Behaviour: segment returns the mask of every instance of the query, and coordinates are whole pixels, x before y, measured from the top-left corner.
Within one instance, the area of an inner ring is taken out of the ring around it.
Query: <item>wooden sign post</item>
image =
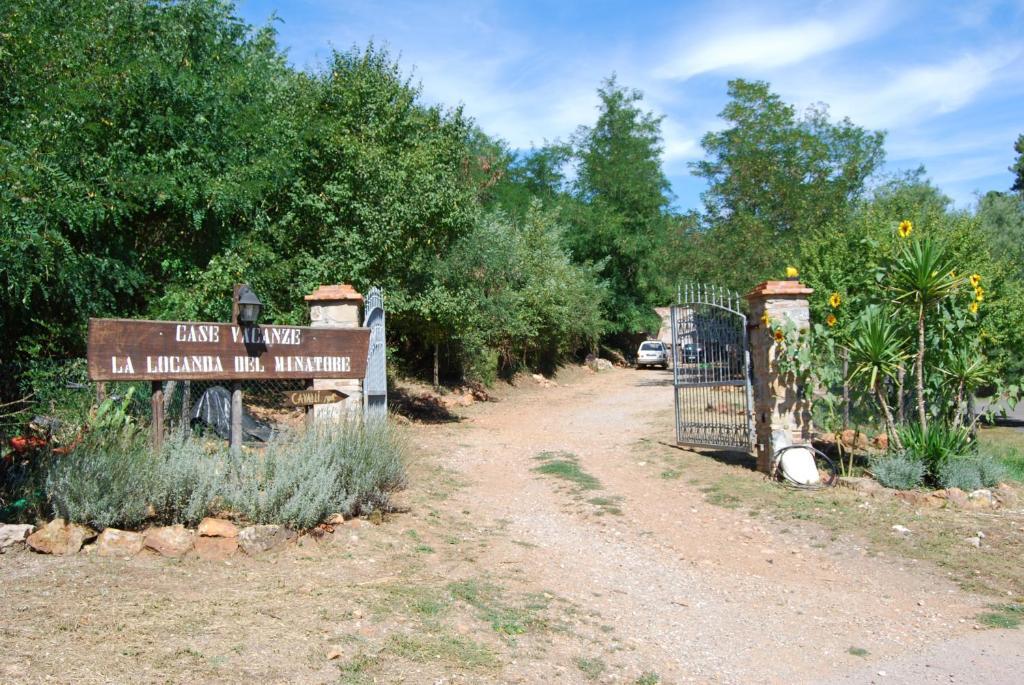
[[[232,323],[179,322],[113,319],[90,319],[87,350],[89,378],[94,381],[120,381],[147,380],[153,382],[153,444],[162,443],[163,405],[161,380],[221,380],[230,381],[282,379],[360,379],[365,376],[369,336],[368,328],[322,328],[267,325],[244,326]],[[232,393],[232,415],[241,418],[241,394]]]

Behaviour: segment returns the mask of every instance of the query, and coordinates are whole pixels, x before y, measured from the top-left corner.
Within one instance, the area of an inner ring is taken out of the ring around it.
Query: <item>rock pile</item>
[[[850,488],[870,497],[887,496],[894,496],[900,500],[916,508],[956,508],[970,510],[1015,509],[1019,508],[1021,501],[1017,489],[1003,482],[993,489],[978,489],[968,493],[958,488],[941,489],[930,491],[907,490],[901,491],[886,488],[871,478],[862,477],[858,478],[840,478],[840,485]]]
[[[25,547],[39,553],[57,555],[72,555],[80,551],[100,556],[130,558],[145,552],[175,559],[189,556],[212,561],[222,561],[240,553],[252,556],[265,553],[300,541],[299,533],[286,527],[277,525],[253,525],[239,528],[236,524],[225,519],[205,518],[194,531],[181,525],[154,527],[138,532],[107,528],[99,533],[87,527],[57,518],[40,528],[26,524],[0,524],[0,553],[16,548]],[[346,521],[339,513],[330,518],[331,525],[324,525],[301,537],[303,541],[312,544],[337,537],[333,530],[335,526],[358,527],[359,520]]]

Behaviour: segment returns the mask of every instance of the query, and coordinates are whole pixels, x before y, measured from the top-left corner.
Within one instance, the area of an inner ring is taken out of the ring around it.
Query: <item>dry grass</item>
[[[1024,596],[1024,566],[1020,562],[1020,550],[1024,548],[1024,513],[1016,511],[975,512],[955,509],[917,510],[891,496],[872,497],[844,488],[815,491],[794,490],[766,481],[763,475],[753,470],[753,456],[708,453],[704,455],[677,449],[647,439],[636,445],[636,453],[659,468],[652,475],[658,478],[665,470],[685,474],[688,484],[698,487],[709,502],[727,508],[746,510],[750,516],[768,516],[791,521],[804,521],[821,525],[836,539],[849,536],[863,538],[874,552],[892,553],[933,563],[967,590],[1004,598]],[[904,537],[893,535],[892,526],[898,524],[910,528],[914,534]],[[975,536],[980,530],[985,536],[980,547],[971,546],[965,539]]]

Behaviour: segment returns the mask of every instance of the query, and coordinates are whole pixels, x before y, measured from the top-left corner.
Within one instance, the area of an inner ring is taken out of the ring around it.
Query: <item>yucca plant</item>
[[[919,425],[910,422],[899,430],[901,441],[905,447],[907,455],[923,462],[934,479],[938,479],[943,466],[948,462],[971,455],[973,451],[973,445],[969,431],[961,427],[950,426],[942,422],[934,422],[922,431]]]
[[[962,425],[964,413],[964,404],[968,393],[994,380],[994,373],[991,365],[982,353],[974,346],[965,346],[950,354],[940,368],[941,372],[955,384],[953,427],[958,427]]]
[[[876,304],[867,308],[855,322],[851,330],[847,348],[850,364],[850,381],[866,378],[868,390],[873,393],[881,406],[889,435],[898,449],[903,449],[886,396],[882,381],[896,376],[902,363],[907,356],[904,350],[909,340],[902,336],[892,317]]]
[[[930,238],[910,240],[900,248],[887,270],[886,281],[897,303],[913,307],[917,315],[917,326],[918,348],[915,362],[917,411],[921,431],[927,431],[927,418],[924,393],[925,331],[925,315],[927,309],[953,294],[963,282],[963,278],[955,276],[955,265],[941,244]]]

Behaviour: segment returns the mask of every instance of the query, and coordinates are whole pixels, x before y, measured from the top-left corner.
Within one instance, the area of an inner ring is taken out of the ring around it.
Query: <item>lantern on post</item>
[[[238,322],[243,325],[254,325],[258,319],[262,308],[262,303],[252,290],[248,285],[241,285],[238,290],[236,301]]]

